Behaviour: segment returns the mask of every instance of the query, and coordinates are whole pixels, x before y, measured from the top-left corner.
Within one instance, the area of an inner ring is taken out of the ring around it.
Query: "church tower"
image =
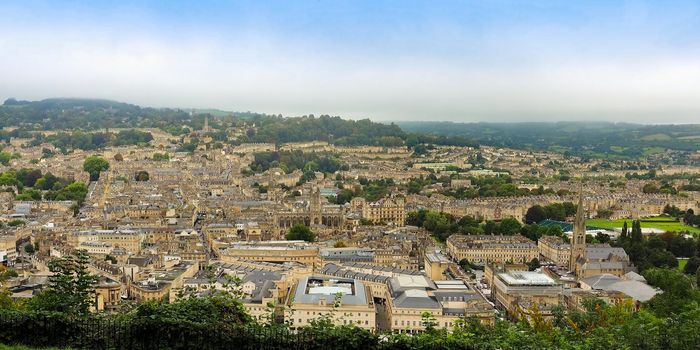
[[[320,189],[314,186],[310,195],[310,203],[309,207],[310,213],[310,219],[311,225],[317,225],[321,224],[322,220],[322,207]]]
[[[571,252],[569,264],[569,271],[576,271],[577,261],[580,258],[585,258],[586,252],[586,230],[583,199],[583,188],[581,187],[579,194],[578,206],[573,226],[573,232],[570,244],[571,248],[570,252]]]

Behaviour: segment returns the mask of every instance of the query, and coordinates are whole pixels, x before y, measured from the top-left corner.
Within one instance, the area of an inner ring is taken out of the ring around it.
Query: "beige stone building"
[[[274,216],[275,231],[282,235],[286,234],[290,228],[297,224],[302,224],[309,227],[316,227],[329,228],[335,230],[340,230],[344,225],[345,216],[341,207],[336,205],[324,205],[321,198],[320,189],[314,187],[309,195],[307,201],[301,203],[297,203],[288,209],[275,211]]]
[[[376,202],[372,202],[368,203],[363,197],[356,197],[351,200],[351,207],[359,209],[361,213],[362,219],[367,220],[375,224],[383,223],[398,226],[405,226],[406,215],[405,200],[402,196],[396,196],[394,197],[381,199]]]
[[[114,311],[119,307],[121,300],[121,294],[122,284],[119,282],[106,277],[101,277],[96,285],[95,290],[94,309],[97,311]]]
[[[102,242],[91,242],[84,242],[80,243],[77,248],[81,250],[85,250],[88,254],[93,255],[107,255],[111,254],[114,248],[111,244]]]
[[[435,318],[436,328],[450,328],[461,319],[468,317],[476,317],[484,323],[491,324],[494,320],[494,311],[491,305],[477,292],[459,280],[446,280],[434,281],[418,272],[398,269],[388,269],[383,267],[366,264],[351,263],[342,265],[328,264],[322,268],[320,272],[325,275],[343,278],[353,278],[358,279],[368,286],[373,297],[382,302],[376,304],[377,312],[377,329],[385,331],[416,333],[424,330],[423,316],[424,312]]]
[[[539,260],[546,260],[554,263],[558,266],[563,267],[568,266],[571,253],[571,249],[570,244],[564,243],[562,237],[552,236],[543,236],[538,241],[538,246],[539,252],[542,258],[544,258]]]
[[[278,306],[284,303],[289,285],[295,278],[295,273],[287,265],[251,262],[240,262],[236,263],[217,263],[213,265],[213,279],[207,271],[201,271],[191,278],[185,279],[184,284],[185,290],[196,293],[200,295],[209,293],[213,290],[223,291],[236,294],[246,310],[252,317],[259,320],[266,321],[278,314]],[[236,278],[241,283],[232,283],[230,278]]]
[[[530,312],[535,308],[540,311],[542,315],[546,317],[551,315],[552,308],[561,304],[561,295],[563,291],[563,286],[557,283],[551,278],[544,273],[525,271],[510,271],[512,272],[500,273],[495,275],[493,286],[497,306],[503,308],[511,318],[516,319],[527,318]]]
[[[482,323],[489,324],[494,323],[494,315],[492,307],[487,303],[483,297],[459,280],[453,280],[433,281],[423,276],[413,276],[403,275],[388,280],[388,295],[381,311],[387,315],[386,323],[380,328],[403,333],[416,333],[425,331],[425,319],[433,319],[436,328],[452,328],[457,322],[469,317],[477,317]]]
[[[195,275],[199,269],[199,264],[192,262],[182,262],[169,269],[156,270],[149,274],[145,279],[134,281],[129,284],[129,296],[138,302],[153,300],[160,300],[171,301],[176,299],[178,292],[183,288],[184,280]]]
[[[433,280],[441,280],[446,279],[445,273],[450,267],[454,265],[454,262],[450,261],[447,257],[442,254],[438,252],[426,252],[424,260],[424,267],[426,276]]]
[[[499,273],[521,271],[528,271],[528,266],[525,264],[501,264],[489,263],[485,265],[483,278],[486,285],[490,288],[492,293],[494,292],[493,287],[495,280],[495,278]]]
[[[376,330],[376,309],[369,288],[359,280],[351,279],[332,278],[316,276],[309,276],[301,279],[293,286],[286,303],[284,314],[285,320],[293,329],[309,325],[313,321],[325,316],[336,324],[352,325],[372,331]]]
[[[621,277],[629,272],[636,271],[624,249],[620,247],[612,247],[607,244],[602,244],[587,246],[585,238],[586,232],[583,197],[579,196],[578,208],[574,222],[571,243],[569,266],[569,270],[575,273],[579,280],[594,276],[606,274]]]
[[[235,262],[239,260],[248,260],[283,263],[286,262],[296,262],[311,266],[316,266],[319,262],[319,251],[318,247],[303,241],[264,241],[260,242],[238,242],[222,247],[216,248],[217,244],[214,245],[218,256],[225,262]]]
[[[418,271],[419,267],[419,259],[410,255],[410,252],[404,250],[390,249],[378,249],[374,251],[374,258],[373,262],[378,265],[386,266],[396,268]]]
[[[537,246],[527,238],[520,235],[505,236],[497,235],[454,235],[448,237],[446,246],[448,255],[454,260],[459,261],[466,258],[470,263],[485,264],[490,262],[501,263],[527,263],[539,256],[539,252]]]
[[[0,236],[0,263],[10,264],[12,262],[17,258],[17,239],[16,235],[12,234],[4,234]]]
[[[109,245],[115,248],[119,247],[124,249],[133,254],[138,253],[141,249],[146,236],[142,231],[136,230],[88,230],[86,231],[80,231],[71,233],[68,237],[68,243],[71,245],[76,247],[86,242],[97,242]]]

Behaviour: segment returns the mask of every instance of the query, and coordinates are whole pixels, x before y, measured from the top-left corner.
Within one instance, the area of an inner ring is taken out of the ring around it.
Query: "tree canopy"
[[[83,164],[83,169],[90,174],[91,181],[95,181],[99,179],[100,173],[108,169],[109,169],[109,162],[103,158],[98,156],[91,156],[86,158]]]
[[[303,240],[309,242],[313,242],[315,239],[315,235],[310,228],[302,224],[296,224],[290,228],[289,232],[285,236],[285,240]]]

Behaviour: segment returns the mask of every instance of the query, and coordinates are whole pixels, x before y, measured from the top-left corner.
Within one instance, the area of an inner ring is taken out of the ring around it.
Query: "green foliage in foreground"
[[[48,348],[38,348],[30,347],[19,345],[8,345],[0,344],[0,350],[39,350],[37,349],[45,350],[50,350],[59,349],[57,348],[52,348],[54,347]]]
[[[451,329],[437,329],[432,326],[432,315],[427,313],[422,317],[427,332],[415,335],[374,333],[354,326],[336,326],[330,321],[335,318],[331,313],[296,331],[276,322],[273,305],[268,308],[269,315],[254,319],[248,315],[234,293],[220,291],[198,296],[191,294],[170,303],[151,301],[137,306],[125,304],[120,312],[112,314],[89,313],[87,309],[90,298],[89,285],[94,285],[93,276],[84,273],[84,255],[79,253],[73,257],[63,258],[52,264],[52,271],[56,273],[47,292],[38,302],[31,300],[25,304],[14,304],[7,293],[0,295],[0,344],[18,344],[37,347],[66,347],[84,349],[110,348],[149,349],[364,349],[561,349],[570,350],[616,349],[655,350],[696,349],[700,341],[700,293],[694,280],[676,269],[648,269],[643,273],[649,283],[665,291],[641,306],[641,311],[635,312],[635,305],[628,303],[609,305],[594,299],[584,302],[585,311],[566,311],[560,308],[554,310],[554,317],[546,320],[535,306],[530,311],[529,322],[514,322],[499,320],[493,325],[484,325],[475,319],[462,319]]]
[[[92,315],[82,318],[69,317],[63,314],[43,314],[23,312],[0,312],[0,342],[7,344],[21,344],[40,347],[49,346],[80,348],[131,348],[135,349],[158,348],[182,349],[193,348],[221,348],[268,349],[274,348],[335,349],[638,349],[695,349],[700,342],[700,310],[696,305],[669,317],[659,317],[647,311],[632,313],[628,304],[614,307],[591,302],[587,312],[559,313],[550,322],[536,316],[531,324],[499,321],[493,326],[482,325],[476,320],[466,319],[450,330],[435,329],[419,335],[377,334],[352,326],[338,326],[322,321],[294,332],[282,325],[270,325],[257,323],[246,318],[219,318],[220,312],[215,312],[212,316],[204,315],[220,306],[208,298],[182,300],[173,304],[150,303],[129,313],[108,316]]]

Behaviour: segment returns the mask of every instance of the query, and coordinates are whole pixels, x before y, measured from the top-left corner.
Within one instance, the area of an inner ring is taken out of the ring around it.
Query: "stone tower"
[[[577,210],[573,226],[573,232],[570,246],[571,244],[569,267],[569,271],[576,271],[577,261],[580,258],[585,258],[586,252],[586,233],[585,216],[584,214],[585,210],[583,200],[583,187],[580,188]]]
[[[310,219],[311,225],[317,225],[321,224],[322,220],[322,209],[320,189],[314,186],[310,195],[310,203],[309,207],[310,213]]]

